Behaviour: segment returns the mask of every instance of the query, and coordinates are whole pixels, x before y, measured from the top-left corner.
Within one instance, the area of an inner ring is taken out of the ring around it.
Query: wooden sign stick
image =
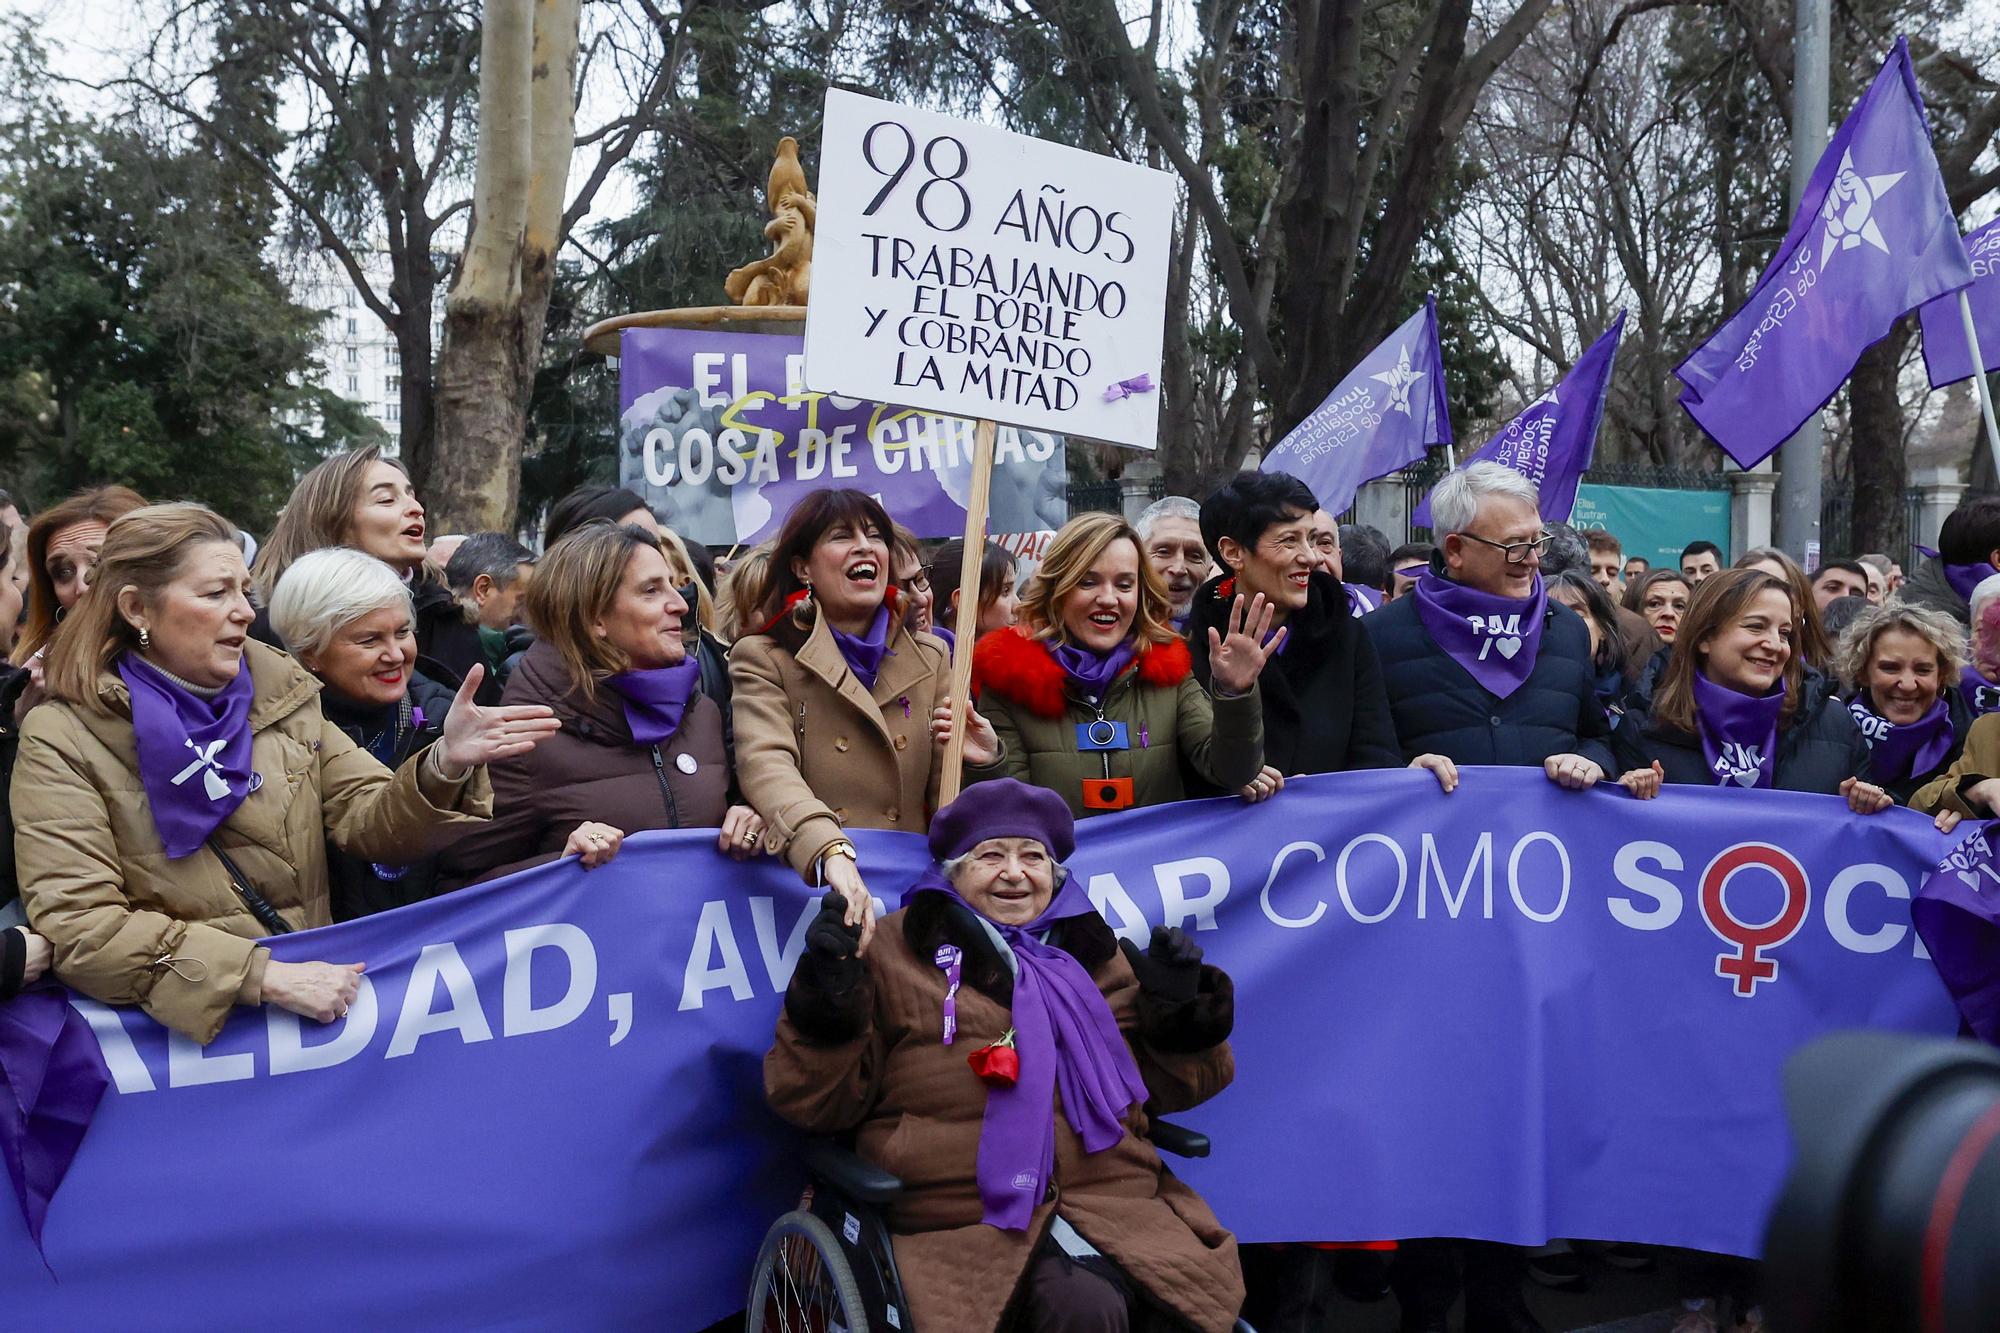
[[[977,636],[981,570],[986,533],[991,478],[995,449],[996,423],[991,419],[980,419],[976,427],[959,584],[959,610],[953,651],[950,694],[953,702],[954,726],[944,754],[938,801],[940,810],[958,796],[962,785],[964,742],[970,703],[973,646]]]

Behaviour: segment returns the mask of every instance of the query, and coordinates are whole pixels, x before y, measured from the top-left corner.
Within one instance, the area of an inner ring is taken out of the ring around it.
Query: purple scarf
[[[0,1005],[0,1148],[31,1236],[39,1252],[48,1207],[77,1152],[111,1077],[98,1042],[61,987],[44,983]]]
[[[1735,785],[1766,789],[1772,788],[1778,737],[1778,722],[1786,697],[1782,680],[1770,693],[1758,699],[1712,682],[1699,670],[1694,675],[1694,695],[1698,728],[1705,758],[1718,786]]]
[[[1984,562],[1969,564],[1953,564],[1944,562],[1939,552],[1931,548],[1919,545],[1915,549],[1928,558],[1936,560],[1947,583],[1958,595],[1969,603],[1975,590],[1980,583],[1997,572],[1992,565]]]
[[[1012,950],[1016,965],[1011,1012],[1020,1064],[1019,1080],[1011,1087],[989,1087],[975,1169],[986,1224],[1005,1230],[1027,1231],[1053,1173],[1055,1147],[1054,1102],[1059,1091],[1064,1114],[1090,1154],[1115,1146],[1127,1132],[1121,1118],[1149,1095],[1134,1058],[1096,982],[1072,955],[1040,939],[1059,920],[1096,913],[1080,878],[1072,875],[1055,893],[1047,909],[1025,927],[988,922]],[[941,892],[976,913],[933,867],[903,897],[905,907],[921,892]]]
[[[2000,683],[1993,682],[1982,675],[1974,665],[1968,665],[1963,669],[1959,689],[1973,715],[1978,716],[1989,712],[2000,711]]]
[[[1413,592],[1418,616],[1435,643],[1489,692],[1504,700],[1520,687],[1534,669],[1545,618],[1546,590],[1537,572],[1531,596],[1518,599],[1482,592],[1428,570],[1417,578]]]
[[[872,691],[884,659],[892,654],[887,645],[890,619],[889,609],[886,600],[878,611],[866,633],[859,637],[847,634],[828,623],[828,628],[845,662],[866,691]]]
[[[1345,591],[1350,615],[1358,619],[1381,606],[1383,594],[1368,586],[1342,582]]]
[[[627,671],[610,676],[606,683],[622,697],[625,715],[633,740],[640,745],[655,745],[670,738],[677,730],[700,673],[699,660],[689,653],[680,664],[656,669]]]
[[[207,699],[188,691],[140,657],[129,652],[119,657],[118,670],[130,693],[139,771],[153,817],[169,859],[178,859],[197,851],[253,790],[252,737],[247,719],[254,692],[247,661],[219,694]]]
[[[955,654],[955,632],[940,625],[934,625],[930,633],[944,642],[949,654]]]
[[[1086,647],[1058,640],[1050,645],[1051,655],[1067,676],[1069,683],[1093,701],[1101,701],[1113,682],[1131,663],[1136,655],[1135,641],[1128,639],[1104,654]]]
[[[1940,766],[1953,747],[1955,736],[1946,699],[1940,696],[1917,722],[1895,725],[1874,711],[1864,689],[1849,702],[1849,710],[1871,750],[1870,772],[1875,779],[1896,782],[1927,773]]]

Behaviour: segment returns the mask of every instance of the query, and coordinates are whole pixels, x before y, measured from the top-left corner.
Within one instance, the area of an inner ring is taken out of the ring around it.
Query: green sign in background
[[[1728,491],[1663,489],[1585,484],[1580,487],[1569,522],[1579,529],[1604,529],[1617,537],[1626,556],[1643,556],[1651,567],[1678,568],[1681,549],[1698,539],[1712,541],[1725,552],[1725,564],[1731,559]]]

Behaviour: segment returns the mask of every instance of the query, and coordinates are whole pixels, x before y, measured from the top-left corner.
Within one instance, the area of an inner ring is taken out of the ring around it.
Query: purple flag
[[[1730,457],[1747,469],[1771,454],[1838,391],[1863,351],[1886,335],[1895,320],[1918,306],[1968,285],[1973,274],[1938,169],[1905,40],[1900,39],[1867,92],[1837,131],[1815,169],[1785,239],[1744,306],[1677,368],[1683,406]]]
[[[1925,359],[1932,388],[1938,388],[1970,378],[1975,372],[1971,350],[1964,333],[1959,295],[1970,301],[1985,372],[2000,372],[2000,218],[1964,236],[1964,244],[1970,260],[1975,281],[1962,293],[1925,303],[1920,314]]]
[[[1336,514],[1347,510],[1362,483],[1386,475],[1421,458],[1431,444],[1452,442],[1444,385],[1434,297],[1426,297],[1425,305],[1349,373],[1321,404],[1264,455],[1262,471],[1292,474],[1308,484],[1324,509]]]
[[[1498,462],[1527,476],[1539,490],[1541,515],[1545,522],[1566,522],[1573,508],[1580,479],[1590,463],[1605,404],[1624,317],[1622,310],[1612,327],[1590,346],[1560,381],[1518,415],[1501,432],[1459,463],[1461,467],[1480,461]],[[1411,518],[1415,527],[1431,526],[1428,495]]]

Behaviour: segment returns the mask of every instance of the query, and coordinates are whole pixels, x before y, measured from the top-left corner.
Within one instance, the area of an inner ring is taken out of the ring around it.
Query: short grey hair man
[[[312,550],[291,564],[273,589],[268,606],[271,624],[288,651],[302,661],[319,658],[342,629],[367,615],[393,608],[414,619],[414,610],[410,590],[399,573],[377,559],[348,547]]]
[[[1184,496],[1165,496],[1149,505],[1138,517],[1133,526],[1144,542],[1150,540],[1156,527],[1162,519],[1184,519],[1199,526],[1200,506],[1196,501]]]
[[[502,532],[486,531],[467,535],[445,567],[446,582],[471,617],[487,629],[502,630],[517,622],[527,579],[537,557],[516,539]]]
[[[1481,501],[1488,496],[1508,496],[1522,501],[1539,512],[1539,491],[1523,474],[1498,463],[1481,461],[1450,473],[1431,491],[1430,502],[1434,540],[1441,543],[1444,536],[1466,532],[1476,520]]]
[[[1168,496],[1155,502],[1142,512],[1134,526],[1141,539],[1141,553],[1166,585],[1176,629],[1184,626],[1190,614],[1193,596],[1210,575],[1213,560],[1200,531],[1200,505],[1185,496]]]

